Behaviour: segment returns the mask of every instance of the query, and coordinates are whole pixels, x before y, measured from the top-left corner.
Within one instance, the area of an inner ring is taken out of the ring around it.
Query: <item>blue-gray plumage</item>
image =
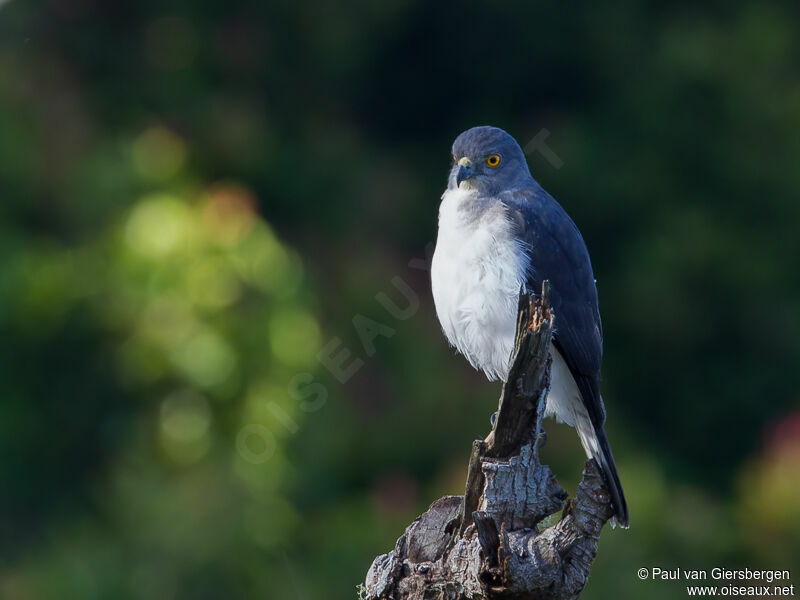
[[[533,179],[521,148],[509,134],[495,127],[475,127],[460,134],[453,144],[453,164],[439,210],[439,231],[432,266],[432,285],[437,314],[448,339],[475,367],[483,370],[490,379],[506,379],[512,356],[519,288],[538,292],[544,279],[550,280],[555,323],[551,388],[547,399],[546,414],[575,427],[588,456],[598,460],[611,495],[617,522],[625,528],[629,523],[628,510],[604,428],[606,415],[599,388],[602,353],[602,330],[596,288],[588,252],[579,230],[561,206]]]

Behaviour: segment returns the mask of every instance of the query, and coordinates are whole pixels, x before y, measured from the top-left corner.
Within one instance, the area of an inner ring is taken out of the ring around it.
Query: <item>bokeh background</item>
[[[533,151],[528,158],[535,177],[562,202],[582,230],[594,262],[606,335],[603,391],[609,411],[608,427],[633,517],[630,531],[606,530],[585,598],[683,597],[682,585],[638,580],[641,566],[796,568],[800,565],[800,94],[800,12],[795,2],[576,2],[433,3],[414,0],[295,3],[37,1],[13,0],[0,6],[0,598],[204,598],[353,599],[373,557],[390,549],[407,524],[440,495],[461,492],[471,440],[485,436],[499,390],[448,349],[436,321],[424,259],[435,236],[438,201],[449,166],[451,141],[462,129],[479,124],[501,125],[524,144],[540,133],[558,160]],[[574,489],[583,460],[575,433],[551,424],[545,456],[567,489]],[[363,344],[357,327],[375,330],[375,344]]]

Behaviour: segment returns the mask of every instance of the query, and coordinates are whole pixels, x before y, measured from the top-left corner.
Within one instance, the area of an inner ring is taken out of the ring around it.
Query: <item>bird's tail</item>
[[[616,521],[621,527],[627,529],[629,525],[629,512],[617,471],[612,452],[602,424],[595,426],[587,413],[577,413],[575,426],[587,456],[596,460],[601,468],[605,482],[611,495]]]

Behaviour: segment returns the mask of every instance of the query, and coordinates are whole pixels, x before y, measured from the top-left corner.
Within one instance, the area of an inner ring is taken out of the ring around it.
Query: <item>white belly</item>
[[[447,339],[477,368],[482,369],[490,380],[506,378],[513,346],[519,291],[525,283],[529,261],[527,248],[512,236],[510,225],[504,207],[498,204],[482,209],[473,206],[475,199],[469,192],[456,190],[445,192],[440,208],[438,238],[432,262],[432,288],[437,314]]]
[[[516,327],[519,291],[526,283],[532,250],[514,237],[504,208],[500,205],[476,207],[474,197],[462,190],[445,191],[440,207],[438,236],[431,269],[432,289],[437,315],[448,340],[475,368],[483,370],[490,380],[506,380],[511,361]],[[553,347],[553,362],[550,392],[547,399],[546,413],[573,426],[575,422],[575,411],[584,412],[579,391],[560,353]]]

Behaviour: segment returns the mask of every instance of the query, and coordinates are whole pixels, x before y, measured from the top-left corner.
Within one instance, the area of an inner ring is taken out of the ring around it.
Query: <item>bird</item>
[[[603,343],[603,336],[596,285],[588,251],[579,229],[561,205],[533,178],[521,147],[511,135],[496,126],[478,126],[460,133],[452,144],[452,165],[439,208],[437,238],[431,264],[431,283],[436,313],[448,342],[488,379],[506,381],[513,356],[520,290],[537,293],[544,280],[550,281],[550,304],[555,316],[552,344],[551,383],[544,414],[575,428],[587,457],[596,459],[611,497],[614,523],[629,528],[629,512],[605,429],[606,412],[599,388]]]

